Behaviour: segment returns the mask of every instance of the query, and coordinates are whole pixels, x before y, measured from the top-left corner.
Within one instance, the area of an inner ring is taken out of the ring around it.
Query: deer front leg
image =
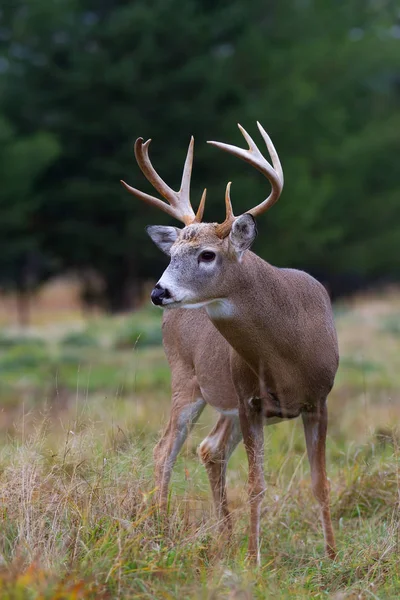
[[[232,526],[228,506],[226,486],[226,470],[229,459],[234,450],[242,438],[238,416],[224,416],[222,415],[209,435],[203,441],[199,446],[198,453],[207,471],[214,502],[216,514],[222,530],[228,529],[229,532]]]
[[[169,421],[160,440],[157,444],[153,452],[155,467],[155,480],[157,491],[157,499],[160,509],[165,511],[167,506],[168,492],[168,488],[173,467],[177,457],[186,439],[188,434],[197,420],[205,406],[205,402],[201,396],[197,387],[192,386],[174,394]]]
[[[264,467],[264,433],[263,429],[264,421],[265,402],[260,397],[260,380],[258,376],[232,347],[230,353],[231,369],[232,377],[238,399],[240,425],[248,460],[248,490],[250,509],[250,526],[248,552],[248,557],[250,561],[258,565],[260,561],[260,524],[261,506],[265,491]]]
[[[263,420],[260,404],[255,403],[251,404],[247,401],[240,400],[239,405],[240,424],[244,443],[247,454],[249,467],[248,488],[250,507],[250,528],[248,552],[248,558],[258,565],[260,562],[260,550],[259,546],[260,530],[260,522],[261,506],[265,490],[265,484],[263,464],[264,460],[264,443]]]
[[[336,550],[334,534],[331,520],[330,507],[330,486],[327,478],[326,469],[326,459],[325,455],[327,426],[327,411],[326,400],[322,405],[318,405],[313,412],[302,413],[308,457],[310,463],[313,493],[320,505],[321,511],[321,518],[323,527],[325,542],[325,549],[328,557],[334,559],[336,555]]]

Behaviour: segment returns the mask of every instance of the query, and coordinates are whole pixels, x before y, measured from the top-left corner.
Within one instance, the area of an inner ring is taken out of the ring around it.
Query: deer
[[[195,140],[191,138],[184,166],[180,190],[176,192],[168,186],[156,171],[149,158],[149,141],[137,138],[134,148],[136,160],[143,174],[164,200],[143,192],[121,181],[129,193],[183,223],[183,227],[148,225],[147,233],[160,250],[170,257],[169,264],[151,293],[151,303],[164,309],[162,326],[164,347],[171,372],[172,404],[169,421],[154,451],[155,477],[160,508],[166,511],[171,471],[188,434],[207,404],[219,413],[218,422],[199,447],[198,453],[207,471],[217,517],[223,529],[231,530],[231,517],[228,507],[226,484],[227,462],[236,447],[243,438],[248,462],[248,495],[250,522],[247,556],[252,563],[260,564],[260,528],[261,506],[266,487],[264,475],[264,426],[301,416],[303,424],[313,492],[320,508],[326,555],[334,560],[336,549],[330,511],[330,487],[326,469],[327,395],[332,389],[339,361],[337,338],[330,299],[323,285],[310,275],[300,270],[274,267],[250,250],[257,234],[256,218],[271,208],[281,195],[284,181],[282,167],[273,143],[261,124],[256,122],[273,165],[262,154],[252,138],[242,126],[238,126],[248,145],[247,149],[216,141],[208,143],[248,163],[262,173],[271,184],[271,192],[266,199],[238,217],[234,215],[230,196],[231,182],[227,184],[225,196],[226,218],[222,223],[203,223],[206,194],[204,189],[196,214],[190,202],[190,184]]]

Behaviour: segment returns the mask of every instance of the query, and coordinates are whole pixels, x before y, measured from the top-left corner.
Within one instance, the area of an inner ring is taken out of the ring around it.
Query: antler
[[[204,209],[206,194],[206,189],[203,193],[197,214],[195,215],[190,202],[190,186],[193,157],[194,138],[191,137],[183,171],[181,184],[179,192],[172,190],[157,173],[152,164],[148,154],[148,150],[151,140],[150,139],[143,143],[143,138],[138,138],[135,143],[134,150],[137,162],[142,172],[155,189],[167,200],[168,204],[157,198],[130,186],[121,180],[122,185],[132,194],[149,204],[157,207],[186,225],[201,221]]]
[[[237,124],[242,134],[249,146],[248,150],[224,143],[212,141],[207,142],[217,147],[246,161],[259,170],[271,182],[272,190],[268,198],[247,212],[255,217],[270,209],[278,199],[282,191],[284,181],[282,167],[278,155],[270,138],[260,123],[257,123],[258,128],[267,146],[272,162],[273,166],[269,163],[261,153],[252,138],[240,124]],[[222,238],[228,235],[236,217],[234,217],[230,200],[230,182],[227,187],[225,199],[226,203],[226,217],[225,221],[217,226],[217,235]]]

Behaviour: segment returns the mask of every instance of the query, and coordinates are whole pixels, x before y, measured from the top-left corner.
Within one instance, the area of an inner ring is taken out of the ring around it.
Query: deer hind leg
[[[327,478],[326,469],[326,459],[325,455],[327,424],[327,408],[325,400],[322,405],[317,406],[314,412],[302,414],[308,456],[311,470],[312,486],[313,492],[321,508],[321,517],[324,534],[326,554],[333,559],[336,555],[335,539],[331,520],[330,507],[330,486]]]
[[[203,441],[200,445],[198,451],[199,456],[206,468],[212,493],[217,517],[221,525],[221,529],[226,529],[231,530],[231,521],[228,506],[226,486],[226,472],[227,464],[231,455],[242,438],[238,416],[226,416],[222,415],[209,435]]]
[[[167,506],[168,493],[168,489],[172,471],[174,465],[177,457],[190,431],[200,415],[204,408],[205,402],[201,396],[197,385],[190,385],[185,389],[173,394],[173,399],[169,421],[164,431],[160,440],[155,447],[153,455],[155,466],[155,480],[157,491],[157,498],[160,508],[165,511]]]

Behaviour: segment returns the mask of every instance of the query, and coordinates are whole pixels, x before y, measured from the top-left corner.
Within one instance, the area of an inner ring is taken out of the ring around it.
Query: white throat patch
[[[235,307],[233,303],[226,299],[218,299],[211,302],[206,305],[206,311],[208,315],[211,319],[227,319],[232,318],[235,314]]]

